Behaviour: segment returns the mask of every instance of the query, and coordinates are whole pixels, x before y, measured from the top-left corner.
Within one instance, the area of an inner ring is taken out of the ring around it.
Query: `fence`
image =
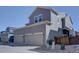
[[[63,44],[68,45],[69,43],[69,37],[67,36],[63,36],[59,37],[55,37],[55,44]]]
[[[60,37],[55,37],[55,44],[59,44],[72,45],[79,44],[79,36],[71,37],[66,36],[62,36]]]
[[[79,44],[79,36],[74,36],[76,37],[72,37],[68,38],[70,39],[70,44],[73,44],[71,45],[75,44]]]

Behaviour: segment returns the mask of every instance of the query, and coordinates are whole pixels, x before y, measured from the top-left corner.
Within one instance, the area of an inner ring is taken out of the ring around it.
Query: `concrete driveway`
[[[56,45],[54,50],[45,48],[41,48],[40,46],[14,46],[4,45],[0,45],[0,53],[79,53],[79,45],[66,45],[65,49],[66,48],[65,50],[60,50],[60,45]]]
[[[12,46],[4,45],[0,45],[0,53],[37,53],[34,51],[31,50],[37,48],[40,46]]]

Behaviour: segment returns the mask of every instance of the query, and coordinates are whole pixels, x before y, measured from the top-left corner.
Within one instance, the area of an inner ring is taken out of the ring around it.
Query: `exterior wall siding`
[[[66,13],[60,13],[58,16],[58,17],[60,20],[60,22],[62,18],[65,18],[65,28],[68,28],[72,30],[72,23],[70,18],[68,14],[67,16]],[[62,26],[62,22],[61,25]],[[63,23],[63,25],[64,25],[64,24]],[[63,27],[61,27],[61,28],[62,28]]]
[[[51,13],[51,22],[53,24],[49,27],[52,27],[53,30],[58,31],[59,28],[62,28],[61,24],[62,26],[60,18],[52,12]]]
[[[32,33],[41,32],[45,32],[45,24],[40,24],[42,25],[34,26],[32,27],[19,29],[14,31],[14,35],[22,35]]]
[[[66,18],[65,22],[65,26],[71,30],[72,30],[72,24],[69,16],[66,16],[65,20]]]
[[[62,28],[63,30],[62,25],[66,25],[63,27],[69,31],[69,35],[73,35],[72,36],[74,35],[73,30],[72,24],[73,25],[69,16],[70,15],[66,15],[66,13],[60,13],[58,16],[60,23],[59,25],[62,31]],[[65,22],[64,23],[66,24],[62,24],[62,23],[61,19],[64,18],[65,18]]]
[[[45,42],[46,46],[48,45],[47,42],[47,40],[54,40],[55,35],[56,36],[60,36],[62,34],[61,30],[59,30],[61,27],[61,22],[59,18],[56,16],[58,15],[56,15],[51,12],[51,25],[46,25],[46,38]]]
[[[60,36],[58,37],[62,36],[63,33],[62,30],[63,29],[62,26],[63,25],[61,19],[65,17],[65,14],[62,14],[56,15],[51,12],[51,25],[46,25],[46,41],[45,42],[48,40],[52,39],[53,40],[56,35],[57,37]],[[66,25],[64,26],[66,26],[70,29],[72,28],[72,26],[71,28],[72,24],[69,18],[67,17],[66,16],[65,21]],[[69,30],[70,34],[72,31],[72,30]]]
[[[48,9],[38,8],[34,11],[36,12],[32,12],[34,13],[30,16],[29,20],[30,18],[29,22],[30,24],[34,24],[34,16],[36,16],[40,14],[44,15],[43,16],[43,21],[48,20],[50,20],[50,11]]]

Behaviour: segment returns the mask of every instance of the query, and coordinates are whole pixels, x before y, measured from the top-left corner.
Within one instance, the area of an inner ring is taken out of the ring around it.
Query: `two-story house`
[[[74,34],[72,34],[73,30],[72,25],[73,24],[71,19],[69,15],[65,13],[60,13],[55,11],[54,9],[46,7],[37,7],[34,11],[29,17],[29,24],[26,24],[26,26],[19,28],[15,29],[14,32],[14,43],[25,45],[33,45],[46,46],[47,42],[47,40],[54,40],[54,37],[57,36],[63,36],[61,35],[65,34],[69,36]]]

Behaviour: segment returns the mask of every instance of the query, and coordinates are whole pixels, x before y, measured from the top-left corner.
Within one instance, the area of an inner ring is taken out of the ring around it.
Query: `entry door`
[[[63,34],[67,34],[65,35],[69,36],[69,31],[65,29],[63,29]]]

